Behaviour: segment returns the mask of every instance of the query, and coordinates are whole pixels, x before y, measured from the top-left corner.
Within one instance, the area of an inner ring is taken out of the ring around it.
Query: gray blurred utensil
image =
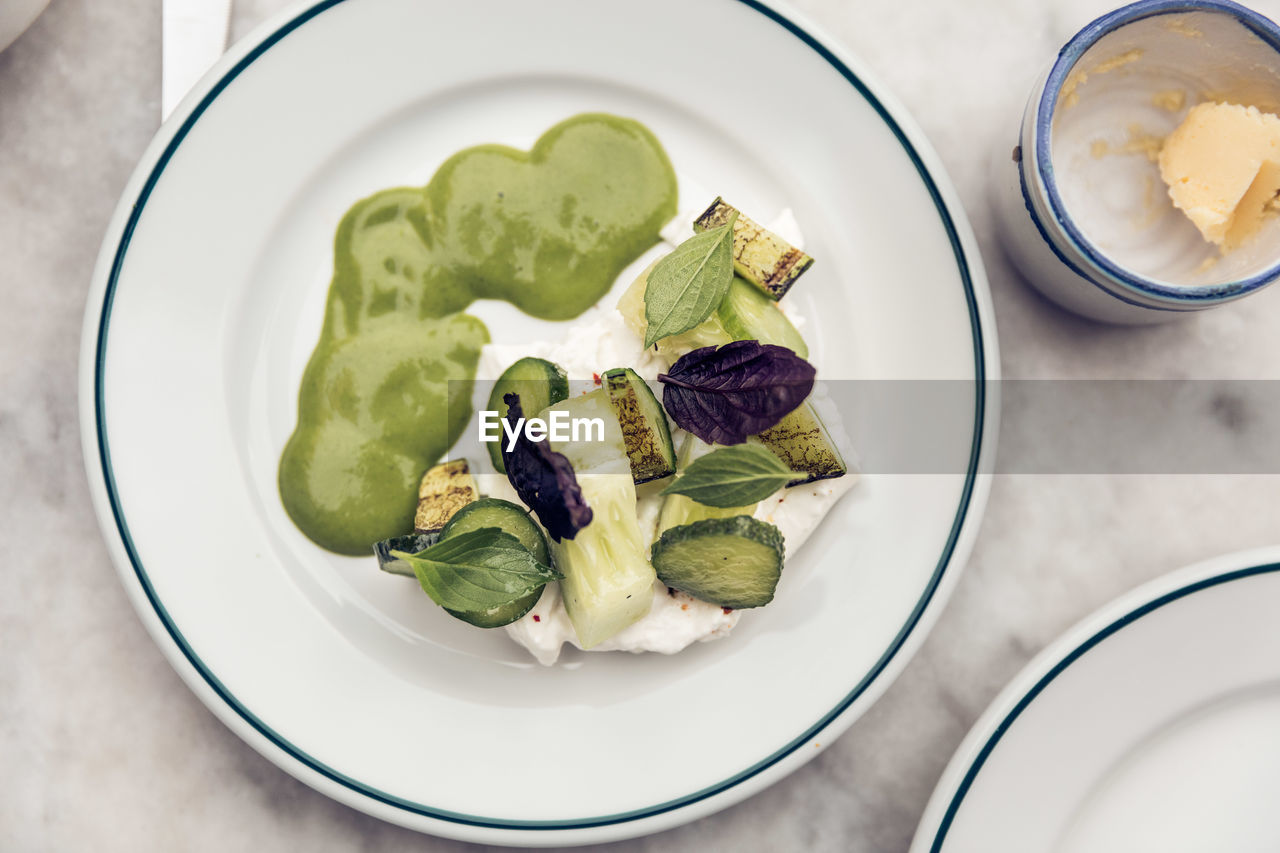
[[[163,60],[162,75],[162,120],[167,119],[177,105],[193,86],[225,51],[228,35],[232,0],[163,0],[162,49]]]

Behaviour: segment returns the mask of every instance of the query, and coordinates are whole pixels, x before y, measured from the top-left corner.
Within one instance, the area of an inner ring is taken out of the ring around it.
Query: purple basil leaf
[[[668,373],[658,375],[663,384],[663,405],[676,424],[709,444],[737,444],[775,425],[809,396],[813,386],[816,372],[813,366],[789,349],[775,345],[761,345],[757,340],[742,340],[716,347],[712,346],[693,350],[677,360]]]
[[[552,450],[547,440],[535,442],[529,439],[521,428],[511,451],[507,451],[505,442],[501,445],[503,461],[509,480],[523,502],[531,508],[554,540],[573,539],[578,531],[590,524],[593,514],[583,496],[571,463],[564,455]],[[518,394],[508,393],[503,398],[508,407],[507,419],[514,426],[523,416]]]

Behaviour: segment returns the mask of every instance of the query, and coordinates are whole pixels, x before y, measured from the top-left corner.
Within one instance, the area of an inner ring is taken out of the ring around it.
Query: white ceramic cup
[[[1016,143],[997,152],[992,183],[993,203],[1004,247],[1027,281],[1052,301],[1077,314],[1107,322],[1133,324],[1162,322],[1246,296],[1280,278],[1280,217],[1272,217],[1249,243],[1222,255],[1170,201],[1155,159],[1161,140],[1179,124],[1192,106],[1203,101],[1225,101],[1280,112],[1280,27],[1262,15],[1226,0],[1141,0],[1096,19],[1068,41],[1034,87],[1025,109]]]

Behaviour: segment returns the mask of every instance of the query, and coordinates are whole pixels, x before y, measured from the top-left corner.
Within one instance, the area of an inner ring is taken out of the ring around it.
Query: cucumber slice
[[[682,494],[672,494],[664,497],[659,516],[655,536],[659,536],[669,529],[701,520],[713,518],[726,518],[741,515],[752,516],[757,505],[727,508],[719,508],[700,504]],[[696,459],[715,449],[692,434],[685,434],[678,456],[678,469],[683,470]]]
[[[566,399],[568,395],[567,373],[559,366],[542,358],[525,357],[510,365],[495,382],[489,397],[488,410],[498,412],[500,417],[506,417],[508,408],[503,399],[504,395],[513,392],[519,394],[523,411],[528,418],[550,405]],[[506,473],[501,454],[501,441],[485,442],[493,465],[499,473]]]
[[[705,346],[726,344],[733,340],[713,313],[707,320],[692,329],[680,334],[663,338],[655,344],[656,351],[672,361],[690,350]],[[647,328],[644,298],[647,289],[648,277],[656,261],[641,273],[620,297],[616,307],[628,324],[643,341]]]
[[[445,612],[458,619],[479,628],[498,628],[512,623],[523,617],[538,603],[545,586],[526,596],[511,603],[486,611],[475,613],[465,613],[445,608]]]
[[[634,483],[640,484],[671,475],[676,471],[674,450],[669,425],[663,408],[646,382],[630,368],[617,368],[604,372],[604,385],[622,432]]]
[[[658,341],[655,347],[657,352],[672,361],[691,350],[706,346],[718,346],[736,340],[757,340],[764,344],[774,344],[786,347],[807,358],[808,350],[801,334],[767,295],[736,275],[727,295],[715,312],[702,323],[690,330]],[[622,294],[617,307],[630,327],[643,339],[647,328],[643,299],[647,284],[648,268]]]
[[[779,458],[793,470],[806,472],[807,476],[788,482],[789,487],[818,480],[840,477],[847,473],[847,466],[834,441],[809,400],[785,416],[777,425],[757,436]]]
[[[416,579],[416,574],[409,564],[391,555],[392,550],[413,554],[418,553],[437,543],[456,535],[483,527],[496,527],[513,535],[544,565],[550,565],[550,555],[542,531],[523,508],[511,502],[494,498],[483,498],[467,503],[453,514],[438,532],[420,533],[388,539],[375,544],[374,551],[382,570]],[[503,606],[479,613],[466,613],[445,609],[451,615],[470,624],[484,628],[500,627],[523,617],[539,600],[545,586],[522,598]]]
[[[777,527],[747,516],[704,520],[670,529],[652,546],[652,559],[659,578],[670,587],[684,591],[699,599],[725,607],[740,609],[764,606],[772,600],[782,569],[784,553],[783,538]]]
[[[536,560],[544,565],[550,565],[550,556],[543,531],[532,518],[526,509],[512,502],[497,498],[481,498],[463,508],[451,518],[440,533],[439,539],[444,540],[465,532],[486,527],[496,527],[516,537],[533,555]]]
[[[627,323],[643,341],[647,328],[644,299],[647,288],[648,277],[657,261],[657,259],[639,274],[620,296],[615,307]]]
[[[553,427],[554,413],[561,412],[567,416],[569,425],[574,420],[592,422],[591,428],[579,428],[579,440],[559,441],[549,438],[552,449],[565,455],[573,466],[575,473],[624,474],[630,479],[630,464],[621,427],[606,389],[602,387],[593,391],[557,403],[541,411],[537,416]],[[562,422],[560,430],[568,429],[567,424]],[[598,419],[599,426],[593,424]]]
[[[550,557],[546,540],[540,527],[534,522],[525,509],[511,502],[495,498],[483,498],[466,506],[453,516],[438,536],[441,541],[478,528],[496,527],[516,537],[541,564],[550,565]],[[453,616],[478,627],[487,628],[501,627],[522,618],[539,601],[545,587],[541,587],[528,595],[503,606],[479,613],[466,613],[445,609]]]
[[[757,504],[728,508],[719,508],[700,504],[684,495],[673,494],[665,497],[660,512],[656,530],[658,536],[670,529],[706,519],[729,518],[737,516],[751,516],[755,511]]]
[[[557,569],[564,575],[560,587],[566,611],[583,648],[592,648],[640,619],[649,611],[656,574],[645,556],[645,546],[636,515],[636,494],[622,432],[604,388],[561,402],[550,408],[569,412],[571,417],[602,418],[604,441],[552,442],[552,449],[564,454],[572,463],[582,495],[594,514],[592,521],[573,538],[548,543]],[[539,415],[548,420],[550,409]]]
[[[409,564],[390,554],[391,550],[415,554],[435,544],[440,538],[440,533],[416,533],[384,540],[374,544],[373,548],[379,564],[379,568],[387,572],[416,579],[416,574]]]
[[[735,276],[727,295],[718,307],[715,315],[732,340],[757,340],[763,344],[772,344],[787,347],[803,358],[808,356],[807,345],[799,332],[773,300],[739,276]]]
[[[733,227],[733,251],[735,271],[771,299],[775,301],[781,299],[800,276],[812,266],[813,258],[739,212]],[[722,225],[729,221],[736,209],[717,197],[708,209],[696,219],[693,225],[695,232],[702,232]]]
[[[428,469],[420,481],[419,500],[415,514],[415,533],[438,533],[459,509],[478,498],[478,491],[466,459],[458,459],[439,464]]]
[[[592,648],[637,621],[648,613],[652,603],[655,572],[645,556],[645,546],[637,520],[635,490],[628,474],[576,474],[583,496],[593,511],[593,521],[573,538],[549,543],[556,567],[563,575],[560,587],[567,614],[584,649]]]

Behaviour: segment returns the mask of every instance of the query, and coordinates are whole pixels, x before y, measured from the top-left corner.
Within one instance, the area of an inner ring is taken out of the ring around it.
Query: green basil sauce
[[[420,475],[447,452],[471,418],[470,398],[481,347],[490,339],[483,322],[463,312],[475,299],[504,299],[539,319],[566,320],[578,316],[607,292],[622,269],[658,240],[658,229],[676,213],[677,187],[671,164],[657,139],[637,121],[601,114],[581,114],[550,128],[528,153],[496,144],[468,148],[448,158],[425,187],[388,189],[356,203],[341,220],[335,240],[334,271],[321,335],[304,373],[299,394],[298,423],[282,454],[277,481],[284,507],[299,529],[320,546],[342,554],[368,554],[374,542],[411,531]]]

